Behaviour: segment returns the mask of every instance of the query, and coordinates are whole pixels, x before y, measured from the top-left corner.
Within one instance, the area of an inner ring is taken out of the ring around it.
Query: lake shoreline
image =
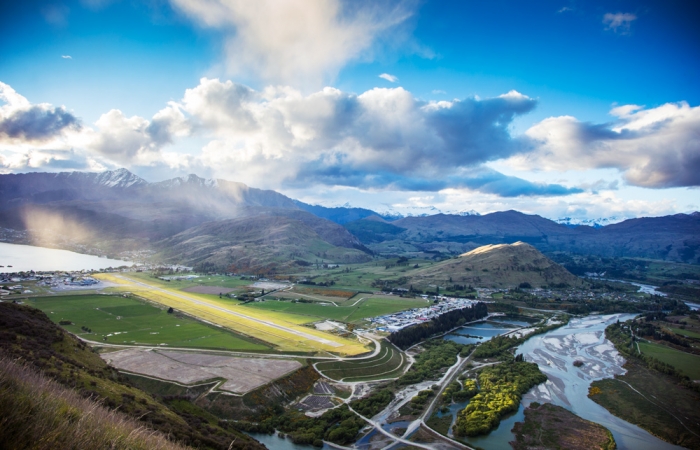
[[[0,266],[0,273],[40,272],[96,271],[113,267],[130,266],[135,264],[131,261],[117,260],[60,249],[20,244],[2,243],[0,245]]]

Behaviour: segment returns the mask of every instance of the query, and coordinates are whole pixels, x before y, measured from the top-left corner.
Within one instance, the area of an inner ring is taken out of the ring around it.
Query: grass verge
[[[381,348],[377,356],[364,360],[354,361],[323,362],[316,365],[316,368],[325,376],[335,380],[352,381],[370,381],[376,379],[382,379],[396,377],[402,373],[404,368],[408,361],[399,350],[389,342],[383,340],[380,343]]]
[[[5,358],[0,358],[0,448],[57,448],[159,450],[188,448],[169,441],[159,433],[144,427],[136,421],[114,410],[109,410],[91,399],[83,398],[74,390],[68,389],[27,367]]]

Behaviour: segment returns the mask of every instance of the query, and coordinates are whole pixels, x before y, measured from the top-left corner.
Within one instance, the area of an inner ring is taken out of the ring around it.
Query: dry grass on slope
[[[183,449],[187,448],[169,441],[161,434],[142,426],[136,421],[116,411],[107,409],[91,399],[82,398],[77,392],[66,388],[26,366],[7,358],[0,358],[0,448],[9,449],[79,449],[83,450],[98,449],[119,449],[148,450]]]

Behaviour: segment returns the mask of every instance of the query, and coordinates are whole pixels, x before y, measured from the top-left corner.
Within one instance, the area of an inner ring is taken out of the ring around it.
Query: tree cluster
[[[237,426],[245,431],[266,433],[270,434],[277,430],[287,434],[294,444],[313,445],[319,447],[323,447],[323,439],[342,445],[353,442],[361,428],[367,423],[345,405],[329,410],[319,417],[315,418],[310,418],[298,411],[290,411],[273,415],[258,423],[238,422]],[[352,408],[365,417],[372,417],[385,408],[393,398],[392,392],[388,388],[372,393],[367,397],[351,402]]]
[[[485,368],[479,373],[478,378],[481,389],[471,400],[465,409],[459,412],[454,428],[454,433],[458,436],[474,436],[487,433],[497,426],[504,415],[518,409],[522,395],[535,385],[545,382],[547,378],[539,369],[537,364],[513,360],[509,362]]]

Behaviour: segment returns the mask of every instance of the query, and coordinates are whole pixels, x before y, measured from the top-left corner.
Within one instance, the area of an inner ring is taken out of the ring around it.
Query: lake
[[[452,341],[461,344],[473,344],[485,342],[496,336],[510,332],[519,327],[528,326],[528,322],[513,319],[506,316],[497,316],[487,321],[466,325],[455,330],[444,336],[444,339]]]
[[[65,250],[4,243],[0,243],[0,266],[0,273],[35,271],[64,271],[97,270],[110,267],[131,266],[133,262],[103,258],[92,255],[81,254]]]

